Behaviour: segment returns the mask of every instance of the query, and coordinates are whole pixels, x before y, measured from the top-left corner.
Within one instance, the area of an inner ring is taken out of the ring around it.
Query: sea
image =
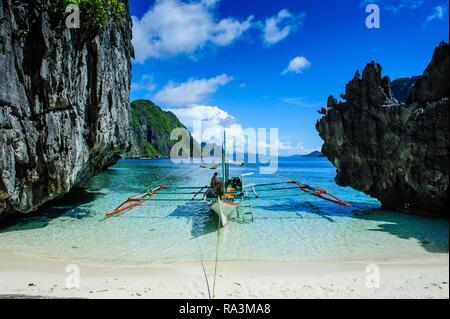
[[[302,262],[383,261],[419,258],[448,253],[449,229],[447,220],[423,217],[382,210],[377,200],[348,187],[340,187],[334,182],[335,168],[326,158],[314,157],[279,158],[278,169],[275,174],[261,174],[257,164],[231,167],[230,174],[236,176],[249,173],[254,174],[244,177],[244,184],[282,182],[290,178],[309,184],[322,187],[352,205],[347,207],[334,204],[295,190],[277,191],[276,195],[294,191],[294,197],[263,198],[253,201],[253,220],[232,219],[228,226],[219,230],[217,216],[210,212],[206,204],[200,201],[149,201],[117,217],[105,218],[105,213],[111,211],[129,197],[153,185],[180,186],[208,186],[213,170],[199,168],[199,164],[177,164],[169,160],[123,160],[99,174],[69,194],[44,206],[36,212],[8,220],[0,229],[0,251],[101,262],[138,263],[163,263],[205,260],[256,261],[298,261]],[[176,199],[186,198],[186,195],[175,195]]]

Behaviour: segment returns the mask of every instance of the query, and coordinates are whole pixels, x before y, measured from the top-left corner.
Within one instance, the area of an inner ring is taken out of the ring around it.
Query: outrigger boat
[[[160,201],[169,202],[178,202],[199,201],[207,203],[211,211],[218,215],[220,224],[220,228],[226,226],[236,213],[236,220],[243,222],[253,221],[253,201],[257,199],[291,197],[297,197],[303,194],[311,195],[329,202],[347,207],[351,207],[351,205],[325,190],[319,187],[308,185],[293,179],[281,182],[262,184],[244,184],[244,178],[254,174],[252,173],[243,174],[237,177],[230,178],[229,173],[229,169],[230,165],[238,165],[243,166],[243,163],[238,163],[228,160],[226,148],[226,136],[224,132],[224,137],[221,162],[217,163],[200,165],[200,168],[215,170],[221,167],[222,174],[221,183],[221,194],[217,196],[217,190],[213,185],[203,186],[173,186],[157,185],[149,188],[143,193],[130,197],[111,212],[106,213],[105,217],[110,217],[119,216],[136,206],[140,205],[146,202],[156,202]]]

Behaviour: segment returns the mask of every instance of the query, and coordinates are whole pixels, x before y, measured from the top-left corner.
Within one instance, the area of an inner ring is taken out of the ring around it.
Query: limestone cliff
[[[316,126],[324,142],[322,151],[337,168],[336,182],[340,185],[353,187],[380,200],[384,208],[404,210],[448,217],[449,151],[449,45],[443,42],[436,48],[431,62],[422,76],[418,78],[412,91],[405,104],[397,102],[392,92],[389,78],[381,76],[381,66],[373,62],[367,65],[361,77],[358,72],[353,79],[347,84],[345,94],[341,95],[345,102],[338,102],[332,95],[328,100],[327,108],[320,111],[324,116],[318,121]]]
[[[122,152],[129,147],[130,134],[129,105],[129,92],[133,51],[131,43],[131,20],[127,13],[123,23],[109,22],[97,32],[91,29],[88,33],[82,31],[89,28],[68,29],[65,24],[64,9],[59,1],[35,0],[26,1],[0,0],[0,218],[16,212],[26,213],[34,210],[42,204],[63,194],[117,160]]]

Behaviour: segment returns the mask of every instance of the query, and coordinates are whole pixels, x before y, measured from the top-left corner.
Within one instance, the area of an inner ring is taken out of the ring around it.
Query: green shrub
[[[115,20],[116,23],[123,23],[126,16],[126,7],[124,3],[119,0],[61,0],[64,8],[71,4],[79,6],[82,21],[87,22],[90,27],[101,29],[106,25],[111,18]]]

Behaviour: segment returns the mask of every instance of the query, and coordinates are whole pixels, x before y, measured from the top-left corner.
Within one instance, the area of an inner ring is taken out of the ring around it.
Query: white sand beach
[[[314,263],[294,262],[218,262],[214,298],[449,298],[449,254],[436,254],[435,256],[418,260],[403,260],[393,261]],[[13,253],[1,252],[0,257],[0,295],[4,297],[19,296],[37,296],[65,298],[210,298],[201,262],[156,263],[135,265],[99,264],[48,257],[25,256]],[[66,288],[66,281],[73,273],[66,273],[66,266],[75,263],[79,268],[79,288]],[[213,288],[214,262],[206,262],[204,266],[207,274],[211,295]]]

